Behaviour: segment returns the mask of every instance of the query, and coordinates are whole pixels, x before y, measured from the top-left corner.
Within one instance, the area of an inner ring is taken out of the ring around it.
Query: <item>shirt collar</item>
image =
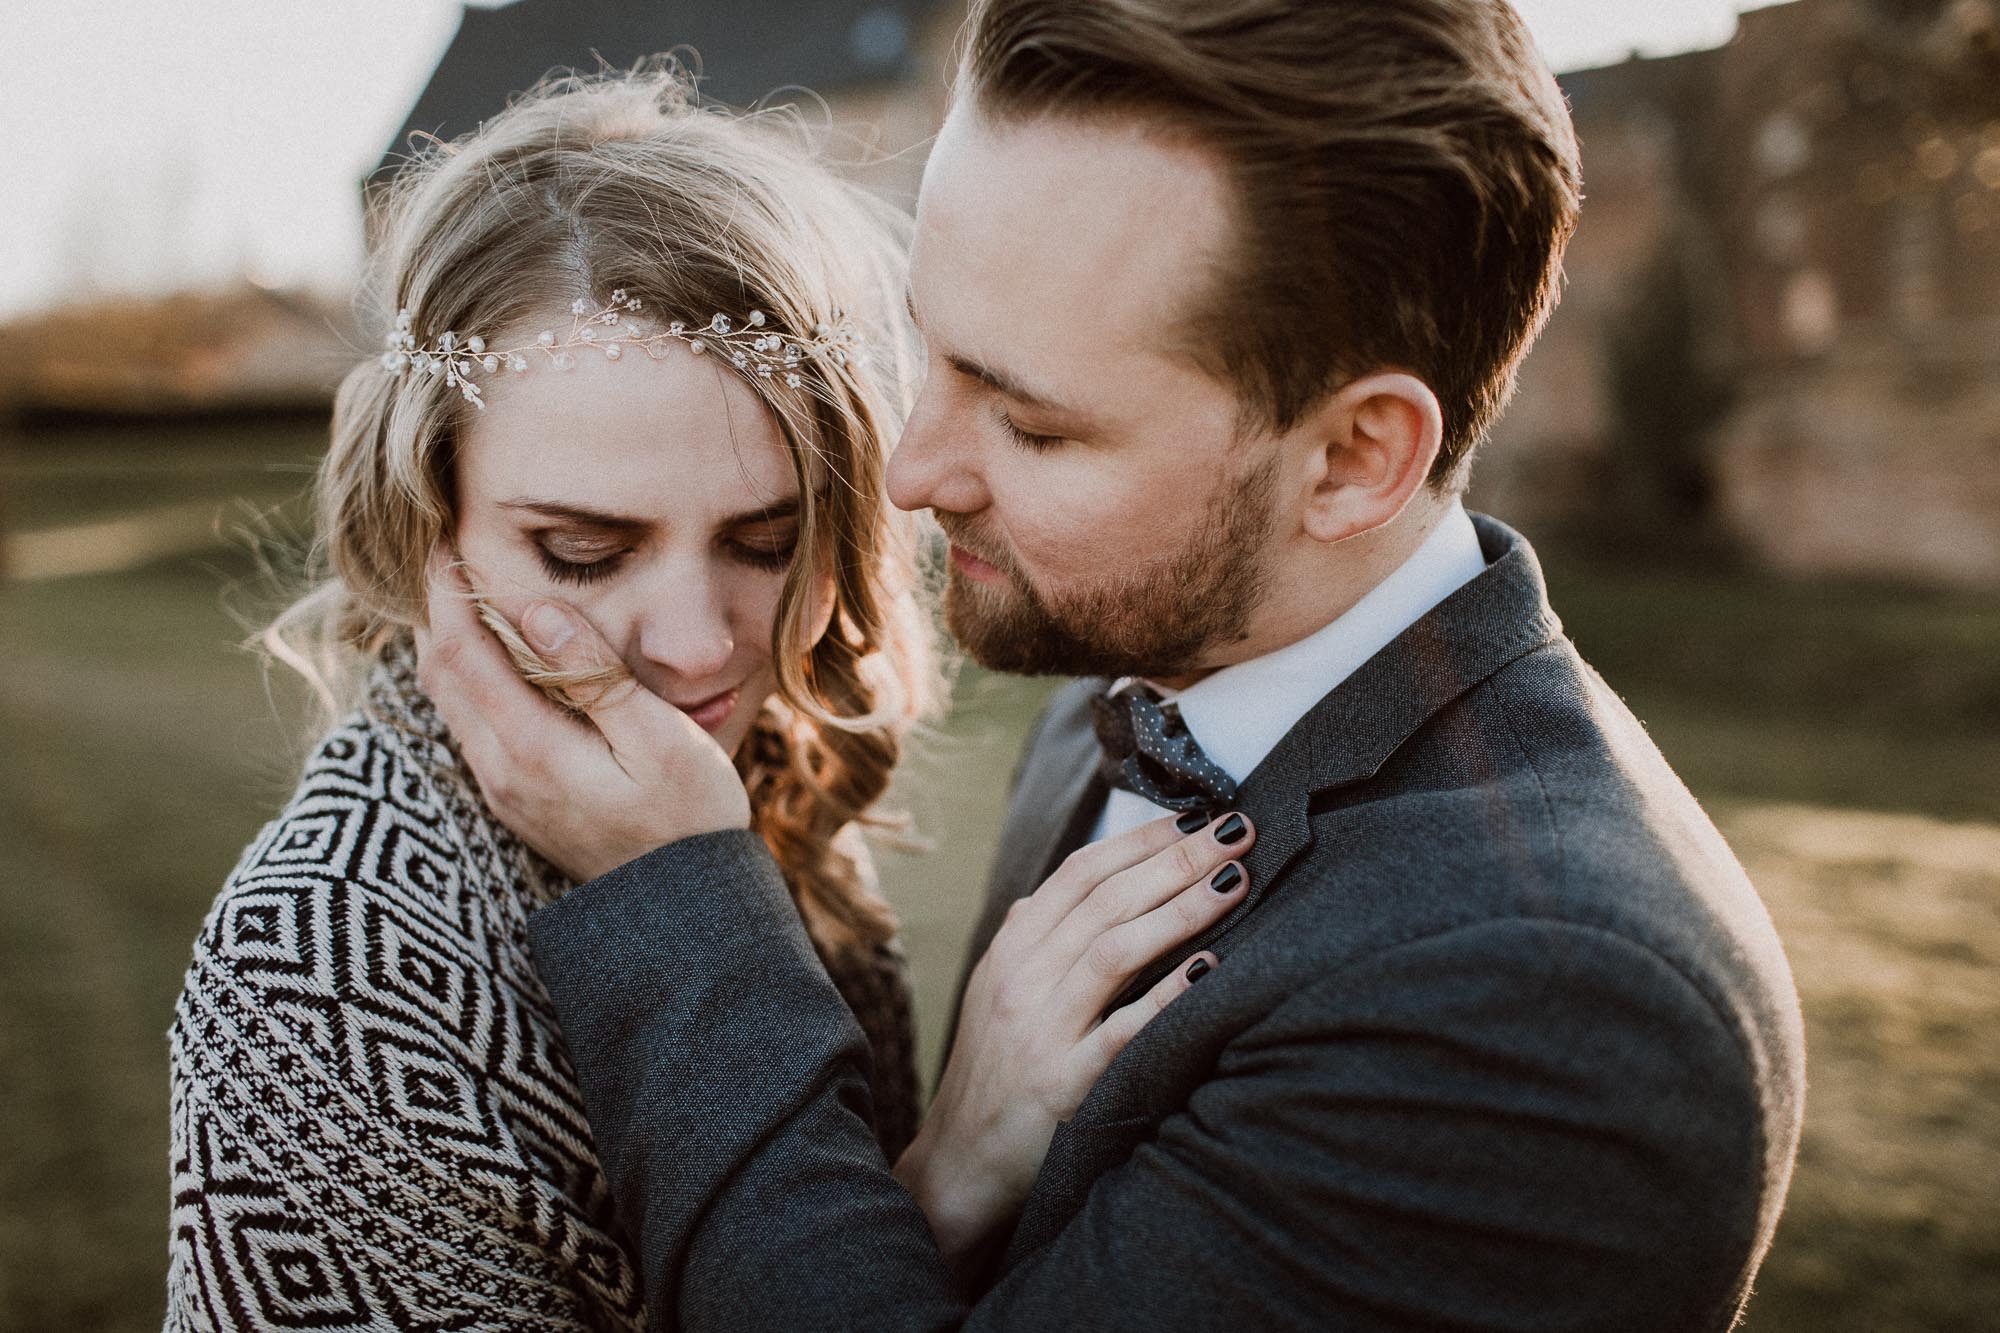
[[[1311,635],[1257,658],[1223,668],[1179,692],[1161,691],[1163,697],[1175,701],[1190,734],[1214,762],[1240,784],[1316,703],[1417,620],[1486,568],[1477,533],[1461,502],[1454,500],[1440,522],[1406,561],[1344,613]]]

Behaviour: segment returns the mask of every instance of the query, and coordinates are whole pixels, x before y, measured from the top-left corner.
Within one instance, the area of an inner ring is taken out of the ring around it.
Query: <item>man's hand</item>
[[[1248,878],[1235,859],[1250,847],[1255,832],[1241,815],[1229,814],[1190,831],[1165,818],[1078,850],[1033,894],[1014,903],[993,942],[969,978],[952,1052],[928,1117],[894,1171],[923,1209],[945,1258],[962,1269],[974,1260],[982,1240],[1016,1212],[1029,1193],[1058,1122],[1071,1116],[1093,1084],[1145,1023],[1215,965],[1215,955],[1202,953],[1158,982],[1146,995],[1100,1019],[1105,1007],[1146,965],[1216,922],[1241,900]]]
[[[749,825],[748,800],[730,759],[699,725],[628,677],[588,701],[583,718],[568,715],[520,676],[490,632],[480,622],[463,576],[441,548],[429,562],[428,630],[417,630],[420,680],[456,739],[492,813],[537,851],[578,882],[594,878],[665,844],[694,835]],[[501,609],[550,665],[563,669],[616,663],[616,656],[581,615],[554,602],[530,602]]]

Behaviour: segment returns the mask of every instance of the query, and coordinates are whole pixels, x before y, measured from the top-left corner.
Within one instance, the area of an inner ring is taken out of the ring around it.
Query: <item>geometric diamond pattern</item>
[[[357,1277],[324,1232],[279,1214],[242,1213],[232,1219],[229,1239],[240,1271],[248,1276],[247,1286],[255,1294],[263,1323],[282,1328],[322,1328],[351,1324],[363,1318],[365,1307]]]
[[[197,942],[171,1033],[173,1127],[168,1329],[641,1328],[645,1317],[634,1261],[617,1230],[565,1046],[524,944],[526,914],[568,885],[493,821],[469,786],[436,712],[418,689],[407,644],[393,646],[370,680],[365,704],[318,747],[291,802],[254,842],[216,900]]]
[[[635,1263],[616,1224],[567,1047],[526,948],[526,916],[571,886],[487,813],[415,675],[413,652],[398,640],[371,676],[364,705],[318,746],[288,807],[258,835],[220,893],[197,940],[171,1032],[172,1182],[167,1329],[309,1328],[338,1330],[635,1329],[646,1319]],[[897,957],[832,970],[875,1050],[877,1131],[892,1158],[915,1130],[914,1057],[907,980]]]

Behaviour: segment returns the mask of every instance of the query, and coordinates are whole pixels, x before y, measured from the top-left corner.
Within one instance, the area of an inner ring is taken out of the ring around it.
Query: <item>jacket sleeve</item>
[[[699,1329],[1184,1328],[1617,1328],[1638,1333],[1729,1326],[1756,1224],[1757,1104],[1740,1045],[1714,1005],[1650,950],[1591,928],[1535,920],[1478,924],[1395,947],[1344,966],[1244,1027],[1185,1104],[1092,1185],[1080,1211],[972,1304],[956,1291],[916,1205],[893,1178],[869,1130],[859,1034],[809,949],[774,868],[751,835],[729,832],[672,845],[584,887],[531,920],[531,936],[575,1058],[605,1169],[639,1250],[655,1325]],[[1228,1002],[1226,965],[1182,1003]],[[1058,1132],[1063,1141],[1131,1128],[1074,1122]]]

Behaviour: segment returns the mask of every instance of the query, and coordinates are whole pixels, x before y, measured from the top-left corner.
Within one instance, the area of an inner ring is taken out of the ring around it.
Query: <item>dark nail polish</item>
[[[1211,970],[1211,964],[1205,959],[1197,959],[1188,967],[1186,975],[1190,983],[1197,982]]]
[[[1176,821],[1176,827],[1182,834],[1190,834],[1206,826],[1210,818],[1206,811],[1198,809],[1183,813]]]
[[[1223,845],[1232,845],[1242,840],[1248,832],[1247,822],[1238,814],[1231,814],[1215,831],[1216,840]]]
[[[1219,893],[1227,893],[1232,891],[1243,881],[1243,873],[1241,867],[1233,862],[1223,866],[1212,878],[1210,882],[1211,888]]]

